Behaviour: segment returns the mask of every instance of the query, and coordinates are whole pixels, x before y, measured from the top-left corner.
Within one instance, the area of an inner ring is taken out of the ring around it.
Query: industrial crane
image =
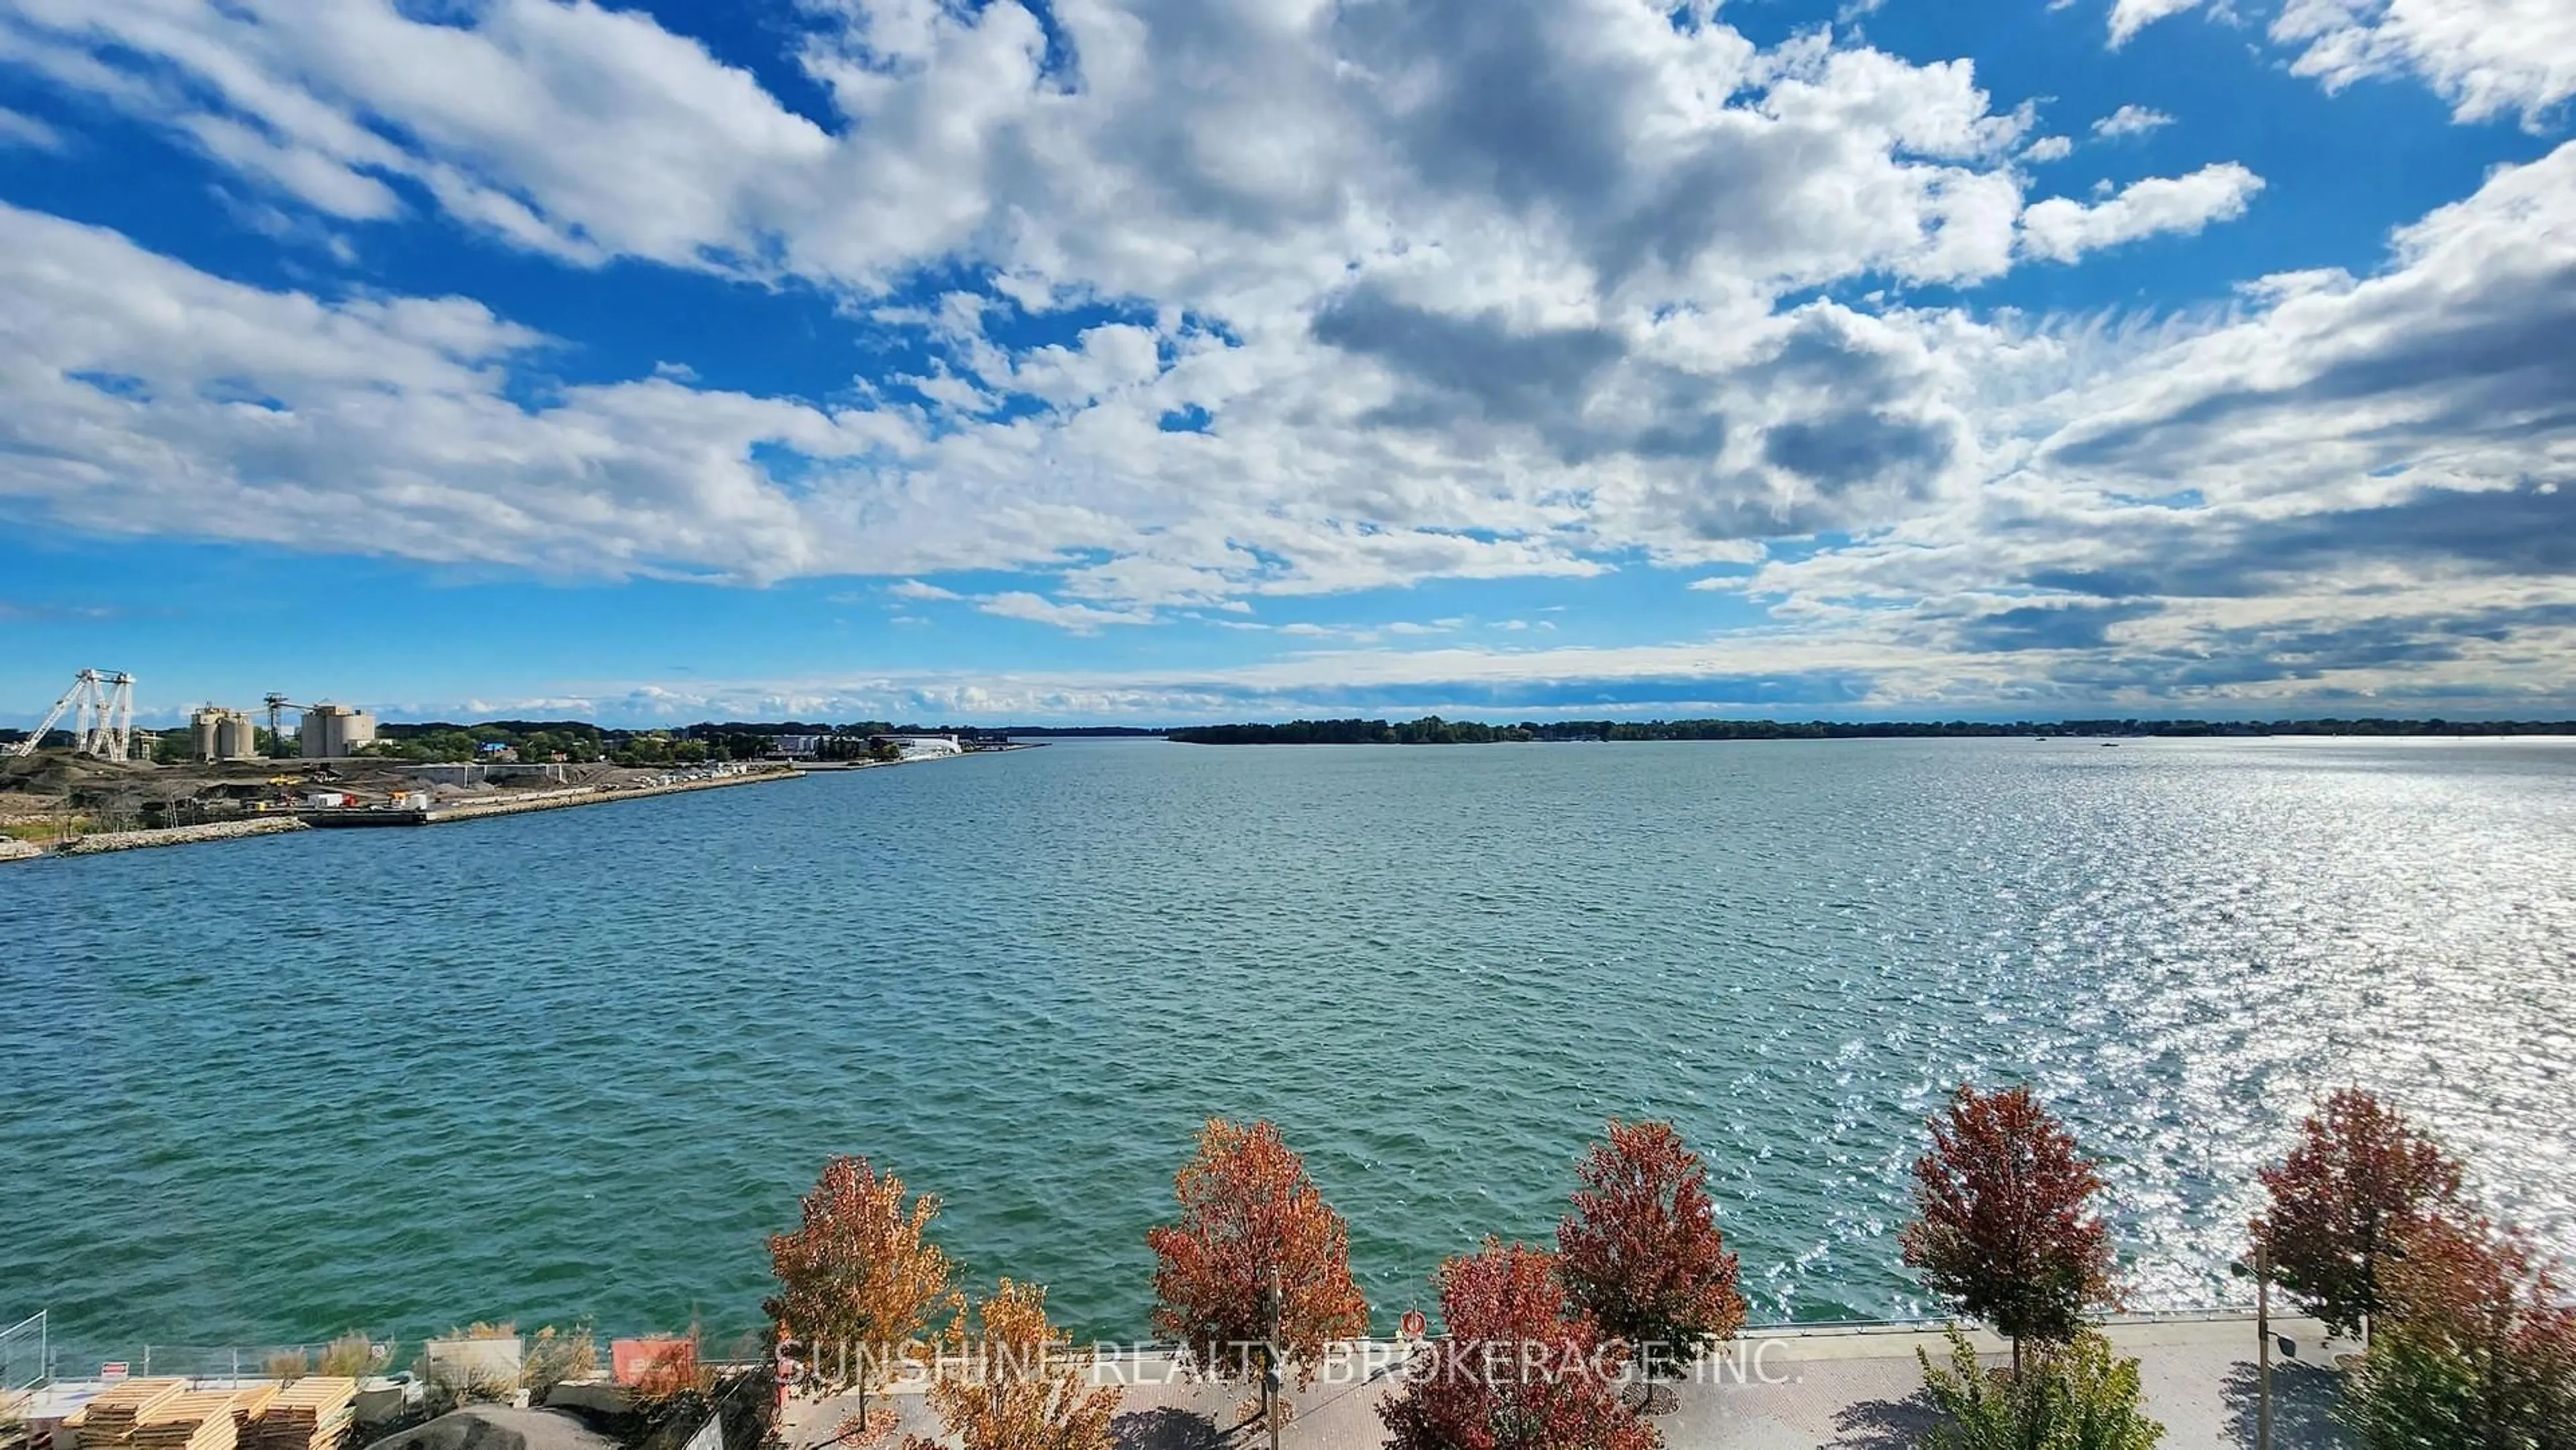
[[[75,750],[109,759],[126,759],[132,745],[132,674],[85,669],[78,672],[73,683],[55,703],[40,725],[24,740],[8,749],[12,759],[31,755],[68,710],[74,714]]]
[[[264,696],[264,703],[268,714],[270,735],[269,759],[284,759],[281,711],[290,708],[306,712],[318,707],[292,702],[283,695],[272,692]]]

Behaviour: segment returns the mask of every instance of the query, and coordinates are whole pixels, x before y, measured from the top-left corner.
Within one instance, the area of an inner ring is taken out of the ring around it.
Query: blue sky
[[[573,713],[621,723],[760,716],[1156,722],[1340,713],[1950,716],[2387,714],[2576,716],[2576,7],[2507,0],[985,0],[654,0],[0,0],[0,723],[30,724],[81,666],[130,670],[154,719],[276,690],[413,717]]]

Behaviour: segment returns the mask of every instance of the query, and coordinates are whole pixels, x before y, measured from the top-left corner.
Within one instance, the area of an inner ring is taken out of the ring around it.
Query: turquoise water
[[[763,1243],[830,1152],[866,1152],[947,1199],[941,1236],[974,1275],[1038,1279],[1085,1333],[1140,1334],[1150,1266],[1142,1242],[1203,1114],[1276,1118],[1351,1224],[1355,1265],[1382,1323],[1426,1298],[1424,1276],[1484,1234],[1546,1236],[1586,1139],[1608,1115],[1670,1115],[1707,1157],[1759,1318],[1883,1316],[1920,1309],[1893,1247],[1921,1118],[1958,1079],[2034,1081],[2109,1162],[2134,1304],[2217,1302],[2260,1163],[2317,1094],[2349,1080],[2393,1089],[2469,1153],[2494,1204],[2575,1248],[2576,746],[2563,743],[1996,741],[1260,748],[1092,743],[417,831],[335,832],[0,868],[0,1320],[48,1307],[68,1360],[138,1346],[292,1343],[356,1326],[410,1338],[473,1319],[590,1320],[606,1331],[753,1324],[766,1273]]]

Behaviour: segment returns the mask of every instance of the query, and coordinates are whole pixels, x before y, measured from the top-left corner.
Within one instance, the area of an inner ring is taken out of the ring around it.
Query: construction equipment
[[[282,710],[290,708],[306,712],[317,707],[293,702],[283,695],[273,692],[264,696],[264,704],[268,714],[270,734],[269,759],[286,759],[282,729]]]
[[[113,760],[126,760],[132,746],[132,674],[85,669],[78,672],[71,687],[64,692],[34,731],[24,740],[9,749],[13,759],[32,755],[44,738],[67,712],[73,712],[74,750]]]

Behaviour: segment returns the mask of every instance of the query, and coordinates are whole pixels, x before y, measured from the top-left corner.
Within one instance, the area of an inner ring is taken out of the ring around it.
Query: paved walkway
[[[1874,1328],[1763,1332],[1750,1336],[1676,1390],[1674,1407],[1652,1421],[1673,1450],[1910,1450],[1933,1420],[1920,1398],[1919,1348],[1946,1363],[1947,1344],[1940,1332]],[[2147,1411],[2164,1424],[2170,1450],[2254,1446],[2256,1346],[2251,1316],[2125,1321],[2107,1329],[2119,1352],[2139,1358]],[[1123,1409],[1114,1427],[1121,1450],[1267,1450],[1258,1424],[1247,1424],[1250,1388],[1183,1380],[1161,1356],[1103,1362],[1094,1378],[1124,1385]],[[1393,1345],[1354,1345],[1347,1371],[1288,1394],[1296,1415],[1281,1437],[1282,1450],[1377,1450],[1386,1438],[1374,1405],[1392,1389]],[[2358,1347],[2327,1341],[2314,1320],[2277,1319],[2274,1382],[2274,1450],[2347,1450],[2349,1443],[2327,1416],[2337,1389],[2330,1357]],[[791,1450],[823,1446],[855,1409],[849,1398],[791,1404],[781,1430]],[[940,1428],[915,1389],[883,1397],[901,1416],[895,1435],[875,1443],[891,1447],[912,1433],[937,1439]],[[1977,1335],[1979,1348],[2001,1364],[2006,1345],[1990,1335]]]

